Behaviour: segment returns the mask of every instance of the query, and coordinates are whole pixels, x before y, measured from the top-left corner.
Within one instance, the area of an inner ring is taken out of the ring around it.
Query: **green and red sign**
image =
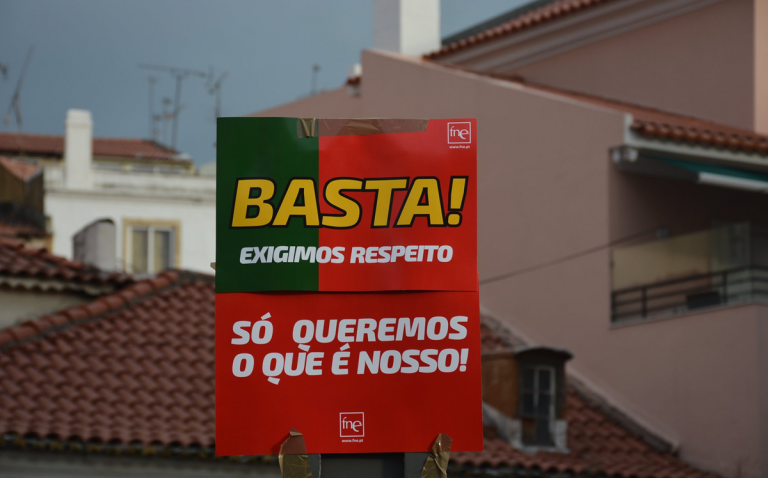
[[[424,131],[388,134],[343,135],[297,138],[296,118],[223,118],[219,120],[217,182],[217,292],[293,291],[477,290],[476,182],[476,150],[473,144],[450,144],[448,120],[430,120]],[[468,138],[475,120],[456,120],[462,125]]]
[[[218,120],[216,303],[216,431],[217,455],[275,454],[292,427],[304,434],[309,453],[427,452],[439,432],[452,436],[454,451],[482,449],[478,283],[477,279],[476,120],[302,120],[295,118],[222,118]]]

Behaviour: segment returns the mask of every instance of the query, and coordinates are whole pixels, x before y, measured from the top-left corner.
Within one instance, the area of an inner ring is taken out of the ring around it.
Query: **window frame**
[[[530,362],[521,364],[519,386],[519,415],[522,420],[532,420],[534,424],[534,442],[528,443],[524,440],[525,445],[540,446],[553,446],[555,441],[555,425],[558,418],[558,404],[559,398],[558,375],[559,371],[557,365],[549,363]],[[539,421],[546,421],[548,425],[549,436],[546,442],[538,440],[536,431]],[[538,412],[538,403],[542,395],[549,395],[549,406],[545,417]],[[549,371],[549,391],[543,390],[540,383],[540,371]],[[533,411],[529,414],[525,409],[525,397],[528,393],[533,395]],[[525,378],[527,370],[533,370],[533,389],[525,388]]]
[[[154,232],[159,231],[170,232],[171,236],[169,242],[170,249],[169,254],[169,268],[181,268],[180,256],[181,246],[181,224],[179,220],[129,219],[123,219],[123,257],[122,261],[123,265],[123,270],[130,273],[134,273],[132,266],[133,260],[132,254],[133,238],[133,231],[136,229],[145,229],[147,232],[147,260],[148,270],[145,272],[138,272],[138,274],[155,274],[161,272],[153,270],[154,260]]]
[[[572,358],[572,354],[564,349],[545,346],[526,346],[518,348],[515,352],[518,366],[517,379],[517,398],[518,402],[516,416],[521,421],[520,440],[522,446],[540,449],[558,448],[559,432],[559,425],[565,418],[565,401],[567,388],[565,376],[565,363]],[[554,374],[550,380],[554,380],[554,388],[550,391],[549,438],[549,442],[545,443],[537,439],[536,432],[536,414],[532,415],[523,412],[524,389],[525,370],[529,368],[540,370],[545,367]],[[533,431],[531,431],[531,420],[533,420]]]

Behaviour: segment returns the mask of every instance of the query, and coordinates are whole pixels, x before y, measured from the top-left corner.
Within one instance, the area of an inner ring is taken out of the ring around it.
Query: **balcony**
[[[612,254],[612,279],[611,312],[612,322],[616,324],[638,322],[649,319],[673,316],[696,310],[759,300],[768,300],[768,229],[744,223],[740,223],[628,247],[613,249]]]

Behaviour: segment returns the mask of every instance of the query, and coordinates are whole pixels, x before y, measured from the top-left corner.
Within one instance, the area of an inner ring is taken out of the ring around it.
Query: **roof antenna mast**
[[[34,50],[34,46],[31,46],[28,52],[19,77],[14,94],[11,100],[8,111],[5,117],[5,124],[11,124],[11,114],[14,114],[19,133],[23,131],[23,120],[21,110],[20,95],[23,82],[30,59]]]
[[[310,96],[315,95],[317,92],[317,80],[320,69],[320,65],[316,64],[315,63],[312,67],[312,72],[311,83]]]
[[[178,130],[178,120],[179,114],[182,108],[180,103],[182,82],[187,76],[196,76],[202,78],[210,78],[209,73],[196,70],[173,67],[168,66],[140,64],[139,67],[144,69],[168,72],[176,81],[174,105],[171,115],[173,119],[173,124],[171,144],[171,148],[176,149]]]
[[[150,137],[154,142],[158,142],[158,136],[159,132],[156,125],[157,121],[161,118],[155,114],[154,105],[154,86],[157,82],[157,78],[149,75],[148,79],[149,95],[149,101]]]
[[[221,117],[221,88],[223,81],[228,77],[228,72],[223,72],[215,82],[209,89],[209,94],[215,95],[215,118]]]
[[[8,71],[8,67],[4,64],[0,63],[0,81],[1,81],[7,78]]]

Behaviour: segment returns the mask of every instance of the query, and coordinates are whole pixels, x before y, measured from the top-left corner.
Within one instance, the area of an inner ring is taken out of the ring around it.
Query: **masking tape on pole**
[[[279,462],[282,478],[313,478],[303,435],[299,432],[292,428],[287,439],[281,445],[279,457]]]
[[[434,443],[421,472],[420,478],[447,478],[447,469],[450,456],[450,452],[452,440],[447,434],[439,434]]]

